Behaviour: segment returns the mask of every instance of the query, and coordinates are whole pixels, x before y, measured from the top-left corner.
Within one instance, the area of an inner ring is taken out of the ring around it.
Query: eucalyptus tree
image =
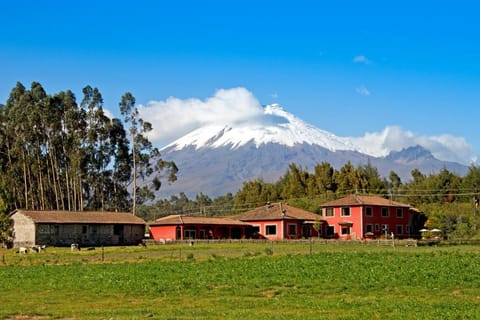
[[[110,163],[109,141],[111,124],[110,120],[105,114],[103,110],[103,99],[98,89],[87,85],[83,90],[84,97],[81,103],[82,108],[86,109],[86,115],[87,133],[85,145],[85,174],[84,189],[86,196],[87,207],[91,209],[105,209],[107,180],[110,178],[110,173],[107,169]]]
[[[83,191],[84,165],[84,143],[86,135],[86,111],[77,104],[75,96],[71,90],[68,90],[54,95],[53,100],[60,112],[60,134],[58,138],[58,149],[61,149],[61,153],[58,159],[58,167],[60,171],[60,178],[62,182],[63,198],[63,209],[71,211],[79,211],[83,209]]]
[[[132,180],[132,213],[136,216],[136,209],[137,205],[147,200],[153,200],[155,196],[154,191],[158,190],[161,186],[161,180],[166,177],[169,182],[175,182],[178,169],[173,161],[166,161],[161,158],[158,149],[154,147],[146,135],[153,130],[151,123],[147,122],[140,118],[138,109],[135,105],[135,98],[129,91],[123,95],[119,104],[121,114],[124,118],[125,123],[129,124],[129,131],[131,142]],[[145,183],[140,189],[138,186],[138,179]],[[146,184],[146,179],[152,175],[151,184]]]
[[[110,198],[110,208],[116,211],[127,211],[130,205],[128,190],[128,184],[131,178],[131,164],[129,150],[129,143],[127,135],[123,125],[119,119],[113,118],[110,132],[111,156],[113,159],[113,170],[111,184],[111,188],[112,194]]]

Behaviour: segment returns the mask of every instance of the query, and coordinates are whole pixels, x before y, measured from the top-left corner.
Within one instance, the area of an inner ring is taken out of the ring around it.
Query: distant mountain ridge
[[[457,163],[438,160],[426,149],[419,145],[410,147],[384,155],[364,150],[354,143],[352,139],[338,137],[331,133],[316,128],[304,122],[277,105],[265,106],[265,116],[257,121],[231,124],[221,124],[205,126],[197,129],[171,143],[161,150],[162,156],[165,160],[174,160],[179,169],[178,181],[170,185],[164,183],[157,196],[162,199],[183,192],[190,198],[202,193],[214,198],[229,192],[235,194],[242,186],[243,182],[255,179],[261,179],[266,182],[276,182],[286,171],[289,164],[294,163],[309,171],[313,171],[315,165],[325,161],[331,164],[334,168],[339,169],[349,160],[355,166],[369,163],[378,169],[380,175],[388,178],[390,171],[395,171],[403,181],[411,180],[411,170],[417,169],[426,174],[437,172],[443,168],[462,175],[468,171],[468,167]]]

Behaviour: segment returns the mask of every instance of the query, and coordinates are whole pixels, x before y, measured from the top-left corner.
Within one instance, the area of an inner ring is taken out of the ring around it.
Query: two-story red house
[[[382,236],[386,236],[391,237],[392,232],[395,238],[408,238],[411,234],[410,205],[375,196],[350,195],[346,197],[328,202],[321,205],[322,211],[322,217],[325,221],[324,228],[324,236],[328,238],[353,239],[378,238]]]
[[[321,216],[311,212],[288,205],[284,203],[279,202],[277,203],[270,203],[242,214],[230,217],[250,224],[254,229],[254,233],[270,240],[293,239],[299,239],[303,238],[316,237],[318,234],[316,230],[323,222]]]

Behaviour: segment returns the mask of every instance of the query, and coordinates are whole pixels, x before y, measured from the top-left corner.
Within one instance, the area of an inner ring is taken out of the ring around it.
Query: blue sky
[[[368,133],[381,133],[385,128],[395,126],[418,137],[441,137],[446,135],[464,139],[467,144],[458,151],[465,162],[480,155],[479,127],[480,117],[480,41],[479,5],[472,1],[252,1],[46,1],[6,0],[0,6],[0,103],[4,103],[18,80],[28,87],[32,81],[39,81],[50,94],[71,88],[77,95],[77,101],[81,101],[81,89],[88,84],[99,88],[104,98],[105,108],[117,115],[119,98],[127,91],[132,92],[139,104],[148,105],[149,101],[164,101],[169,98],[206,100],[220,89],[244,87],[262,104],[279,103],[288,111],[311,124],[340,136],[360,137]],[[448,144],[456,139],[439,139]],[[192,114],[178,114],[182,117]]]

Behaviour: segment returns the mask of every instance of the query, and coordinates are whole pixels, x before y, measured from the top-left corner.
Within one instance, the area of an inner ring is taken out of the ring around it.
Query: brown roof
[[[270,203],[252,210],[242,214],[231,217],[243,221],[250,221],[273,220],[287,219],[306,220],[321,220],[321,216],[311,212],[298,208],[289,205],[284,203]]]
[[[62,224],[73,223],[96,224],[145,224],[144,220],[130,213],[124,212],[95,212],[83,211],[79,212],[67,211],[40,211],[16,210],[12,214],[22,214],[31,218],[36,223],[57,223]]]
[[[160,218],[148,224],[151,226],[166,225],[188,225],[186,224],[193,225],[191,224],[200,225],[249,225],[241,221],[223,217],[202,217],[198,216],[176,215],[171,215],[164,217]]]
[[[329,207],[352,206],[364,206],[369,205],[374,206],[393,207],[391,206],[398,207],[410,207],[410,205],[394,201],[380,197],[374,196],[350,195],[349,196],[335,200],[327,202],[319,206],[322,207]]]

